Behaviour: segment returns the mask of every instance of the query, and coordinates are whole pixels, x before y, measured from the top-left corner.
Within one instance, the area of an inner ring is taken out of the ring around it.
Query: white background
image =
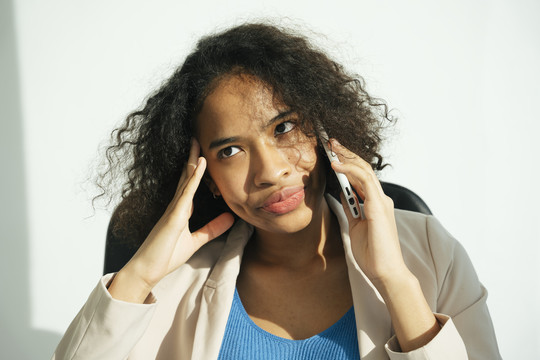
[[[384,153],[393,166],[380,174],[383,179],[405,185],[421,195],[448,230],[465,245],[481,279],[490,292],[489,305],[503,357],[507,359],[540,359],[540,334],[538,330],[540,294],[538,183],[540,76],[540,2],[535,0],[371,1],[333,1],[318,5],[311,1],[276,0],[272,2],[238,1],[103,1],[1,1],[1,56],[0,71],[1,161],[0,326],[0,358],[25,359],[49,358],[60,337],[98,280],[102,270],[105,234],[109,213],[100,211],[93,215],[86,179],[91,175],[98,148],[115,126],[173,71],[201,35],[246,20],[269,17],[316,33],[310,36],[352,71],[365,77],[370,92],[387,100],[399,118]]]

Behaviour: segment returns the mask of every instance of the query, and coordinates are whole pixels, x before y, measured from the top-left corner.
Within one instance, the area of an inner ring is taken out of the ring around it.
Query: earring
[[[212,193],[212,195],[214,199],[218,199],[220,197],[218,196],[214,193]]]

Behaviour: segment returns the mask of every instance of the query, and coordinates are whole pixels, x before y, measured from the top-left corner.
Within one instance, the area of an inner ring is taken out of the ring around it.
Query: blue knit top
[[[355,317],[353,307],[339,320],[329,328],[318,334],[304,340],[293,340],[282,338],[265,331],[256,325],[249,317],[242,304],[237,290],[235,290],[233,301],[219,355],[218,360],[260,359],[264,360],[287,359],[296,360],[305,359],[360,360]]]

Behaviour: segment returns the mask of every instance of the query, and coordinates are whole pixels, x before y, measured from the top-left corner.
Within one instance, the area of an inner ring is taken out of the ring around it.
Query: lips
[[[274,193],[267,198],[262,207],[266,211],[276,214],[284,214],[289,212],[297,208],[303,200],[305,195],[303,186],[296,186],[283,189]]]

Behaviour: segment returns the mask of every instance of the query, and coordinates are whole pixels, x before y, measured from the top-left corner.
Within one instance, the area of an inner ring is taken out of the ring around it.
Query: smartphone
[[[359,218],[361,215],[360,207],[351,185],[345,174],[339,173],[332,169],[335,173],[342,190],[352,215],[355,218]],[[318,132],[319,134],[319,138],[330,161],[331,162],[335,161],[339,161],[337,155],[329,148],[328,144],[329,138],[325,130],[319,126]]]

